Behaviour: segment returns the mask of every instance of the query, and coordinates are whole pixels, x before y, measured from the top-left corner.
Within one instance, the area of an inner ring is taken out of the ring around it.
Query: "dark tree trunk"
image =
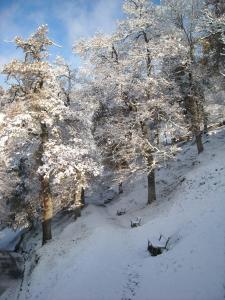
[[[148,157],[147,159],[149,172],[147,177],[148,181],[148,202],[146,203],[150,204],[156,200],[156,192],[155,175],[155,169],[153,167],[154,159],[153,154],[150,148],[147,152],[148,153]]]
[[[201,133],[197,133],[199,134],[196,134],[196,143],[198,151],[198,155],[199,154],[202,152],[203,152],[204,149],[202,141]]]
[[[155,178],[155,171],[153,168],[148,174],[147,178],[148,180],[148,204],[150,204],[156,200],[156,195]]]
[[[151,167],[153,167],[153,163],[154,161],[152,149],[148,148],[146,152],[147,162],[149,172],[147,177],[148,181],[148,200],[147,204],[150,204],[156,200],[156,196],[155,175],[155,170]],[[152,61],[151,52],[147,45],[147,55],[146,59],[147,71],[147,76],[149,77],[151,76],[152,66]],[[148,125],[144,123],[141,123],[142,133],[146,140],[150,139],[149,138],[148,133]],[[158,124],[159,126],[158,113],[155,121],[157,125],[157,144],[159,144],[159,129]],[[143,32],[144,39],[146,44],[148,45],[150,39],[147,36],[146,32]],[[150,100],[150,94],[149,92],[148,97]]]
[[[79,217],[81,216],[81,210],[84,205],[85,205],[84,193],[84,189],[83,187],[79,187],[77,191],[75,191],[74,198],[75,209],[74,212],[74,218],[75,220]]]
[[[189,124],[190,122],[190,127],[193,137],[195,137],[197,148],[199,153],[203,152],[204,148],[202,142],[200,126],[203,120],[204,123],[204,131],[207,131],[207,114],[204,109],[204,102],[202,102],[204,99],[204,94],[201,90],[201,88],[198,84],[193,77],[192,71],[195,65],[194,54],[194,45],[193,43],[189,45],[190,65],[191,63],[192,69],[188,69],[184,64],[175,69],[176,74],[176,80],[180,88],[181,93],[184,98],[184,107],[186,111],[186,117]]]
[[[43,219],[42,223],[43,237],[42,243],[43,245],[52,238],[51,227],[51,222],[53,215],[53,205],[51,196],[50,192],[49,183],[48,179],[43,178],[42,182],[41,180],[42,188],[42,195],[43,215]]]
[[[42,230],[43,234],[42,245],[46,244],[47,242],[48,241],[52,239],[51,226],[51,219],[49,219],[47,220],[42,222]]]
[[[123,187],[122,182],[120,182],[118,187],[119,193],[120,194],[124,193],[123,192]]]
[[[148,200],[147,204],[151,204],[152,202],[156,200],[156,196],[155,177],[155,171],[153,167],[154,163],[154,159],[153,155],[154,153],[150,147],[149,148],[148,142],[146,142],[145,157],[147,161],[147,165],[148,173],[147,177],[148,181]],[[145,137],[146,141],[148,141],[148,137],[147,128],[146,124],[143,122],[141,122],[141,127],[144,139]]]
[[[81,207],[76,207],[74,211],[74,218],[75,220],[80,217],[81,217]]]
[[[82,209],[85,205],[85,191],[83,187],[81,187],[81,197],[80,201],[82,206]]]
[[[40,195],[40,201],[42,205],[43,212],[42,217],[42,228],[43,232],[42,244],[44,245],[49,240],[52,238],[51,229],[51,222],[53,215],[53,205],[48,176],[45,176],[45,174],[41,174],[39,177],[40,182],[41,186]],[[39,148],[36,155],[37,162],[38,166],[42,166],[43,164],[43,156],[45,143],[48,141],[48,129],[45,123],[40,123],[41,129],[41,133],[40,138],[41,140]]]

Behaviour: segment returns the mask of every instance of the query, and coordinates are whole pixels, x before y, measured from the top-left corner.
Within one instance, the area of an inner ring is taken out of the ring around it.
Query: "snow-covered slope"
[[[47,245],[37,250],[35,258],[38,263],[31,274],[29,270],[30,265],[26,267],[24,281],[18,298],[19,287],[6,292],[0,299],[14,299],[69,300],[136,300],[222,300],[225,296],[225,157],[225,130],[221,129],[211,133],[210,137],[205,141],[205,152],[198,157],[194,146],[185,146],[175,162],[171,162],[166,169],[162,168],[157,174],[158,190],[158,201],[150,206],[146,206],[146,182],[140,177],[126,187],[123,195],[118,199],[105,207],[100,207],[89,205],[83,212],[83,217],[68,225]],[[159,239],[160,233],[166,238],[170,237],[169,250],[158,256],[152,258],[147,250],[147,240]],[[137,217],[142,217],[142,226],[135,228],[130,228],[130,221]],[[117,209],[127,209],[126,215],[116,216]]]

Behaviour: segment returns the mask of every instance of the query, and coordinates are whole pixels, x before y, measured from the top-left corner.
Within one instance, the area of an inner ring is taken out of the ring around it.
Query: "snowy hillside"
[[[43,247],[36,250],[35,259],[37,263],[36,267],[30,272],[31,261],[26,267],[24,281],[14,288],[5,292],[0,299],[9,300],[17,299],[66,300],[172,300],[220,300],[225,298],[225,163],[224,155],[225,151],[225,133],[224,128],[211,133],[209,137],[205,139],[205,152],[198,157],[196,153],[196,146],[186,145],[178,156],[176,161],[170,162],[166,168],[159,171],[157,175],[158,189],[158,199],[156,203],[150,206],[146,206],[146,194],[145,181],[140,178],[124,187],[125,191],[120,198],[104,207],[91,205],[84,209],[81,217],[75,222],[70,223],[59,232],[51,242]],[[147,240],[157,240],[162,233],[165,239],[170,238],[168,245],[169,250],[153,258],[147,250]],[[141,226],[136,228],[130,228],[130,221],[137,217],[142,218]],[[126,214],[118,217],[115,212],[121,209],[126,209]]]

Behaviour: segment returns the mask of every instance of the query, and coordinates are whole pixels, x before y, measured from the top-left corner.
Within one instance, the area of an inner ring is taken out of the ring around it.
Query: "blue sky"
[[[20,53],[15,47],[13,43],[5,41],[11,41],[17,35],[27,37],[36,30],[37,27],[42,24],[48,24],[49,28],[49,37],[62,47],[55,47],[51,49],[51,54],[53,58],[57,55],[61,55],[72,64],[76,65],[77,60],[72,52],[72,46],[77,39],[93,35],[97,31],[102,31],[108,33],[112,32],[116,25],[116,20],[122,17],[121,7],[123,0],[0,0],[0,70],[3,65],[19,55]],[[4,79],[3,75],[0,75],[0,84],[3,84]]]

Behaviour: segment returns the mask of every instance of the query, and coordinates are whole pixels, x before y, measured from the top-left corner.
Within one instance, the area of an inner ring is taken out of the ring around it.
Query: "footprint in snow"
[[[123,295],[121,299],[122,300],[132,300],[132,298],[136,295],[136,291],[140,283],[140,276],[138,272],[137,271],[137,266],[133,265],[134,266],[128,265],[127,272],[127,280],[124,286],[123,291]]]

